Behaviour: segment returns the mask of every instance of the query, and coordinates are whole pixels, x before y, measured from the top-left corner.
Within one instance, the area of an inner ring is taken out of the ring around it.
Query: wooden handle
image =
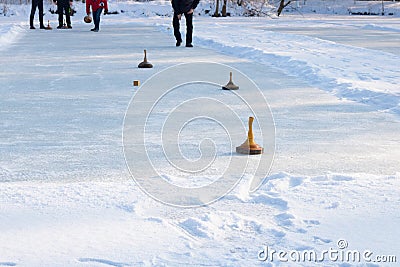
[[[250,145],[254,143],[253,127],[252,127],[254,119],[254,117],[249,117],[249,123],[248,121],[249,126],[248,137],[249,143]]]

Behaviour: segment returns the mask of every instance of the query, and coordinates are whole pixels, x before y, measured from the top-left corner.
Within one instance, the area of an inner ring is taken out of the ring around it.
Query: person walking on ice
[[[93,16],[94,28],[90,30],[96,32],[98,32],[99,31],[100,17],[103,10],[104,8],[104,14],[106,14],[108,13],[108,9],[107,0],[86,0],[86,11],[87,15],[91,15],[90,8],[91,7],[93,14]]]
[[[43,0],[32,0],[31,10],[30,17],[30,29],[35,29],[34,24],[34,17],[36,10],[37,7],[39,11],[39,15],[40,29],[45,29],[45,27],[43,23]]]
[[[174,12],[173,21],[174,35],[176,39],[176,46],[181,46],[182,40],[180,30],[180,21],[183,13],[186,20],[186,47],[193,47],[192,43],[193,25],[193,13],[199,3],[200,0],[172,0],[172,5]]]

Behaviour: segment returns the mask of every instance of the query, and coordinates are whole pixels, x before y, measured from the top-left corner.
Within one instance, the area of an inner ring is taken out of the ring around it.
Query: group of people
[[[72,29],[71,20],[70,15],[71,17],[71,8],[72,0],[53,0],[57,6],[58,20],[58,24],[57,29],[65,28]],[[93,16],[94,28],[90,30],[95,32],[99,31],[100,16],[104,9],[105,15],[108,11],[107,0],[86,0],[86,11],[87,15],[91,15],[91,11],[93,12]],[[30,29],[35,29],[34,24],[34,18],[37,8],[39,11],[39,19],[40,29],[45,29],[43,21],[43,0],[32,0],[32,3],[30,17]],[[63,19],[65,13],[65,19],[66,25],[64,25],[64,21]]]
[[[72,0],[53,0],[56,5],[57,3],[57,9],[59,24],[57,28],[63,28],[63,14],[65,11],[66,17],[66,23],[67,23],[66,27],[71,29],[72,28],[71,24],[70,13],[70,7]],[[40,29],[46,29],[43,22],[43,0],[32,0],[32,3],[30,17],[30,29],[36,29],[34,26],[34,18],[37,8],[39,11],[39,17]]]
[[[180,31],[180,21],[183,14],[186,20],[186,47],[193,47],[192,43],[193,25],[193,14],[200,0],[171,0],[172,6],[174,11],[173,20],[174,35],[176,40],[176,46],[180,46],[182,43],[182,39]],[[94,28],[90,31],[99,32],[100,16],[104,9],[104,14],[108,13],[108,9],[107,0],[86,0],[86,12],[89,17],[93,13]],[[59,25],[57,27],[58,29],[66,27],[67,28],[72,29],[70,14],[70,7],[73,0],[53,0],[57,5],[58,21]],[[45,29],[43,22],[43,0],[32,0],[32,6],[30,16],[30,29],[35,29],[34,24],[34,16],[37,8],[39,11],[39,17],[40,29]],[[66,20],[66,25],[64,25],[63,15],[65,14]]]

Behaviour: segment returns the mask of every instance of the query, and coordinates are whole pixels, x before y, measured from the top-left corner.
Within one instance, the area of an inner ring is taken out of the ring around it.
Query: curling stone
[[[153,65],[149,62],[147,60],[147,52],[148,51],[144,50],[144,61],[139,64],[138,67],[139,68],[153,68]]]
[[[236,148],[236,152],[242,154],[246,154],[250,155],[261,154],[263,153],[263,148],[256,143],[254,141],[254,137],[253,133],[252,126],[254,119],[253,117],[249,117],[249,123],[248,121],[249,126],[248,137],[244,143],[237,147]]]
[[[90,15],[86,15],[84,18],[84,22],[87,23],[91,23],[92,21],[92,17]]]
[[[239,86],[235,85],[232,80],[232,72],[230,72],[230,79],[228,83],[224,86],[222,86],[222,89],[227,90],[238,90],[239,88]]]
[[[48,24],[49,25],[45,26],[45,30],[52,30],[52,26],[51,28],[50,24],[48,19]]]

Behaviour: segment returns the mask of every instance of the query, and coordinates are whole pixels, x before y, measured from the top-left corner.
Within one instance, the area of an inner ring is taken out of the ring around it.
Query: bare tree
[[[222,13],[222,17],[226,17],[227,15],[227,0],[223,0]]]
[[[216,6],[215,11],[213,15],[213,17],[219,17],[220,16],[219,11],[219,0],[216,0]]]
[[[290,4],[291,2],[291,0],[289,0],[289,1],[285,3],[285,0],[280,0],[280,2],[277,12],[277,16],[281,16],[280,15],[284,8]]]

